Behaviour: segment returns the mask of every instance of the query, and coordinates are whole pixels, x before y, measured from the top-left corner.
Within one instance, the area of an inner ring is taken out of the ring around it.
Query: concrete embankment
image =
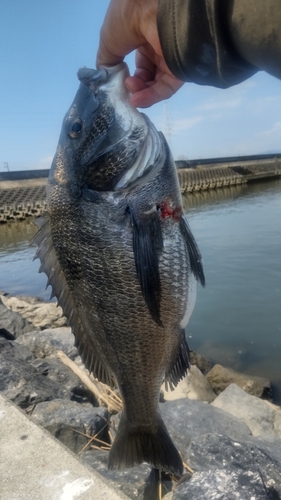
[[[41,215],[47,208],[46,199],[46,187],[49,171],[49,170],[32,170],[30,171],[0,173],[0,223],[4,223],[13,220],[23,220],[29,217]]]
[[[189,162],[177,162],[178,172],[182,194],[195,191],[199,191],[249,183],[255,181],[270,179],[281,176],[281,155],[271,155],[266,157],[261,156],[253,157],[233,158],[217,159],[206,163],[207,160],[202,161],[196,160]]]
[[[37,500],[41,499],[48,500],[58,499],[69,500],[76,498],[82,500],[129,500],[129,498],[95,471],[83,463],[57,440],[52,437],[49,433],[29,419],[26,415],[0,395],[0,415],[1,429],[0,446],[1,450],[0,473],[0,496],[2,500],[9,500],[13,499],[22,500]]]
[[[183,161],[176,161],[182,193],[207,190],[236,185],[246,184],[250,182],[272,178],[281,176],[281,154],[274,155],[265,155],[241,157]],[[31,170],[29,171],[0,173],[0,223],[4,223],[12,220],[23,220],[32,216],[38,216],[46,210],[46,187],[49,170]]]

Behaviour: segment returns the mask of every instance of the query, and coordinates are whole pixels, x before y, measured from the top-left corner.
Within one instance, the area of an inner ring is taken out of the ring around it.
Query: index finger
[[[130,91],[133,92],[130,98],[130,102],[134,107],[145,108],[149,107],[161,101],[169,98],[177,92],[181,87],[184,83],[176,78],[167,74],[158,74],[157,81],[145,83],[142,79],[135,76],[127,78],[125,82]]]

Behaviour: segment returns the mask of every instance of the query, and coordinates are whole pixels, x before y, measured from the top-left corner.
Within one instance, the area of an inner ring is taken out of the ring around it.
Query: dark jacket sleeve
[[[248,78],[259,70],[264,70],[281,79],[281,0],[159,0],[157,22],[160,41],[165,60],[172,73],[181,80],[224,88],[234,85]]]

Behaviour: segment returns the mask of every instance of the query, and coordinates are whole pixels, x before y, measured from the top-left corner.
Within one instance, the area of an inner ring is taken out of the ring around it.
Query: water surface
[[[281,348],[281,180],[188,195],[184,200],[187,216],[203,256],[207,288],[198,287],[198,297],[194,312],[187,328],[190,347],[202,353],[214,361],[241,371],[270,378],[274,385],[274,396],[281,404],[281,364],[280,360]]]
[[[250,374],[266,376],[273,382],[275,401],[281,403],[281,199],[281,180],[250,185],[190,194],[183,199],[188,219],[203,256],[207,285],[205,289],[198,287],[198,297],[194,312],[187,328],[187,335],[190,347],[200,352],[216,362]],[[38,295],[48,300],[51,289],[45,290],[46,278],[44,274],[38,274],[39,260],[31,262],[36,249],[29,244],[36,230],[34,223],[30,221],[0,225],[0,288],[11,294]]]

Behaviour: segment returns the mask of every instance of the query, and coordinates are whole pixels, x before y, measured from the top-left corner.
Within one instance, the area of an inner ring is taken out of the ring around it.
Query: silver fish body
[[[113,386],[118,385],[123,400],[123,409],[117,435],[109,455],[109,467],[123,469],[146,461],[158,469],[179,475],[182,473],[182,461],[164,425],[159,410],[159,390],[164,379],[173,387],[185,374],[189,365],[188,347],[185,339],[184,330],[194,306],[196,280],[205,285],[200,253],[182,213],[181,198],[175,165],[163,135],[158,133],[147,117],[130,106],[124,80],[128,73],[125,64],[113,68],[98,70],[81,69],[78,74],[81,83],[73,103],[64,120],[57,150],[50,173],[48,188],[48,216],[43,220],[35,241],[38,246],[37,255],[41,261],[41,270],[45,273],[74,333],[78,350],[87,368],[101,381]]]

